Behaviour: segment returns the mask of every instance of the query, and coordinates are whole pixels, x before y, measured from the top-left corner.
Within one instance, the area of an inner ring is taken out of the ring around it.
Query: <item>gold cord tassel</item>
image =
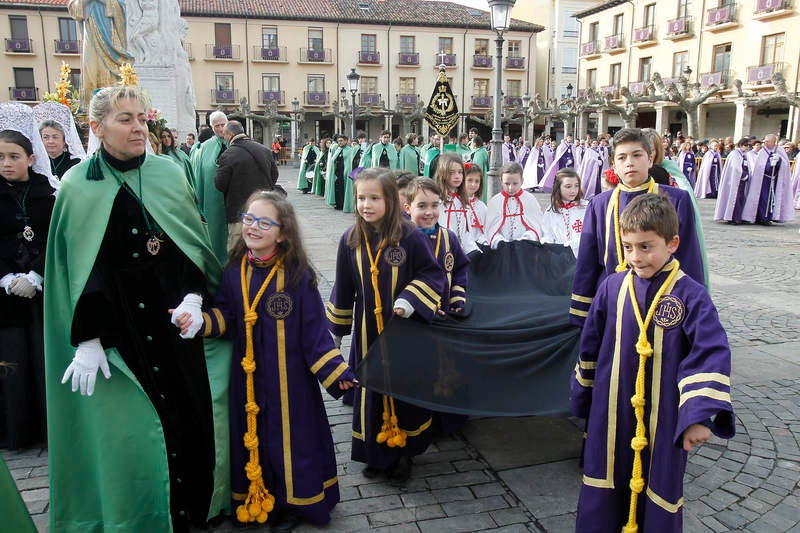
[[[383,406],[381,431],[376,435],[376,442],[386,445],[391,448],[406,446],[407,433],[399,428],[394,402],[393,398],[383,395]],[[384,328],[382,302],[379,290],[378,279],[379,272],[378,263],[386,242],[382,240],[374,257],[369,242],[368,237],[365,232],[364,238],[370,263],[371,284],[374,291],[376,328],[379,336]]]
[[[246,341],[246,352],[241,364],[246,376],[246,401],[245,408],[247,424],[247,430],[243,439],[245,448],[249,451],[249,460],[245,467],[245,471],[250,484],[245,502],[237,507],[236,514],[238,521],[244,523],[252,522],[265,523],[269,513],[273,510],[275,498],[269,492],[265,486],[259,456],[259,440],[257,434],[257,415],[260,409],[255,401],[254,376],[256,365],[254,358],[253,335],[253,327],[259,319],[255,309],[269,284],[282,264],[282,260],[278,260],[271,270],[252,303],[249,303],[249,288],[246,277],[247,258],[243,256],[241,266],[241,281],[244,309],[244,317]]]
[[[645,374],[647,359],[653,355],[653,349],[647,337],[647,330],[660,300],[679,272],[679,262],[674,259],[674,267],[656,294],[648,310],[645,320],[642,320],[634,287],[634,276],[632,270],[627,276],[630,299],[639,328],[638,340],[635,346],[639,359],[635,385],[635,392],[631,399],[636,421],[635,436],[631,439],[631,444],[634,454],[630,483],[631,495],[628,521],[622,529],[622,533],[638,533],[638,526],[636,517],[639,494],[644,490],[645,482],[643,475],[641,452],[648,444],[644,420],[645,404]]]

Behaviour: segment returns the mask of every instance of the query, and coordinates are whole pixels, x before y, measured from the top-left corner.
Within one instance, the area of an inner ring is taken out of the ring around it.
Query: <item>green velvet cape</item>
[[[227,260],[227,223],[224,196],[215,186],[215,178],[217,170],[217,160],[222,146],[227,144],[222,138],[214,136],[203,142],[199,149],[192,154],[191,160],[194,174],[195,190],[199,205],[208,222],[208,233],[211,240],[211,245],[217,258],[221,264],[225,264]]]
[[[86,180],[90,159],[70,169],[63,178],[51,220],[45,271],[44,311],[45,329],[45,369],[47,396],[50,487],[50,531],[67,532],[122,531],[170,531],[169,482],[166,448],[160,418],[140,385],[115,348],[106,349],[112,376],[107,381],[99,372],[93,397],[71,392],[70,383],[59,383],[75,352],[71,344],[71,328],[76,307],[100,249],[114,200],[120,187],[106,163],[101,163],[105,180]],[[148,155],[141,167],[145,206],[152,217],[194,264],[207,276],[209,292],[216,290],[222,269],[211,249],[189,185],[179,168],[161,157]],[[227,509],[230,502],[228,396],[231,355],[228,341],[204,342],[213,408],[216,465],[214,473],[214,491],[208,517],[212,517]],[[138,191],[138,171],[133,170],[121,174],[134,191]]]
[[[327,166],[327,176],[325,190],[325,203],[331,206],[335,206],[335,191],[334,162],[341,152],[343,152],[344,174],[344,193],[343,212],[348,213],[353,213],[353,199],[354,195],[353,188],[353,181],[349,176],[352,170],[353,150],[349,145],[342,148],[338,146],[331,147],[330,157]]]

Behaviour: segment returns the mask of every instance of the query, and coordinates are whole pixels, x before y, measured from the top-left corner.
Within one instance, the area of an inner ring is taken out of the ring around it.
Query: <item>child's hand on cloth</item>
[[[352,388],[358,385],[358,382],[355,380],[350,381],[346,380],[338,381],[339,389],[344,391]]]
[[[683,449],[688,452],[692,450],[693,447],[701,445],[711,437],[712,433],[709,427],[702,424],[692,424],[684,431],[683,438]]]
[[[202,309],[202,297],[198,294],[189,292],[175,309],[167,310],[172,316],[171,322],[181,329],[180,337],[186,339],[194,338],[199,331],[203,324]]]

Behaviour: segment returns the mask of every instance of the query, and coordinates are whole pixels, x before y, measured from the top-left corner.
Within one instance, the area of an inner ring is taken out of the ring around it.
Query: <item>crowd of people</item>
[[[326,524],[339,498],[335,453],[319,386],[353,406],[351,459],[364,464],[363,475],[401,485],[411,477],[414,457],[424,452],[438,433],[456,431],[464,418],[431,411],[361,387],[353,372],[391,319],[432,321],[445,313],[461,313],[469,298],[469,259],[521,240],[569,248],[577,259],[568,319],[584,332],[571,384],[571,411],[587,420],[584,484],[578,506],[578,531],[600,522],[617,532],[620,528],[680,529],[683,470],[687,452],[714,434],[727,439],[734,431],[730,392],[730,349],[707,291],[708,275],[697,199],[717,194],[717,220],[766,223],[791,221],[800,193],[792,194],[790,160],[775,135],[767,135],[757,152],[745,138],[723,157],[713,142],[699,163],[689,140],[681,144],[696,166],[671,159],[673,143],[652,130],[624,129],[596,140],[522,143],[504,139],[498,194],[488,195],[489,154],[476,130],[445,142],[412,134],[397,143],[386,130],[371,144],[364,135],[309,141],[302,151],[297,189],[355,217],[338,246],[335,284],[325,306],[301,239],[297,214],[278,184],[275,151],[249,138],[240,123],[214,111],[206,128],[180,146],[173,131],[148,124],[149,98],[138,87],[105,87],[92,97],[88,115],[96,148],[84,154],[67,107],[38,116],[24,104],[0,103],[1,275],[0,446],[14,450],[48,443],[50,467],[50,521],[54,532],[104,528],[183,532],[229,513],[237,524],[270,522],[274,531],[290,531],[302,522]],[[353,335],[348,358],[338,351],[345,335]],[[543,209],[533,190],[551,194]]]

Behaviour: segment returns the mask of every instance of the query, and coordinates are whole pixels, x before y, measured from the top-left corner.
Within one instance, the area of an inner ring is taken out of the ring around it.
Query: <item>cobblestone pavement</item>
[[[725,225],[712,222],[713,200],[700,200],[711,272],[712,294],[733,349],[734,401],[737,419],[737,436],[729,441],[714,439],[690,455],[685,482],[685,532],[751,531],[756,532],[800,532],[800,276],[800,236],[797,223],[770,227]],[[326,405],[335,442],[342,502],[334,509],[332,521],[325,529],[301,525],[298,532],[331,531],[453,532],[490,530],[501,532],[533,531],[572,532],[580,478],[576,460],[581,432],[577,421],[530,418],[471,420],[460,434],[437,440],[425,454],[417,458],[411,480],[402,488],[362,477],[360,464],[349,461],[351,409],[332,399]],[[328,297],[334,279],[336,247],[341,234],[354,218],[325,206],[318,198],[294,192],[294,169],[281,167],[281,181],[296,206],[308,250],[319,273],[322,298]],[[39,449],[19,453],[1,451],[41,532],[46,530],[48,500],[47,451]],[[233,531],[232,525],[222,525],[217,531]]]

